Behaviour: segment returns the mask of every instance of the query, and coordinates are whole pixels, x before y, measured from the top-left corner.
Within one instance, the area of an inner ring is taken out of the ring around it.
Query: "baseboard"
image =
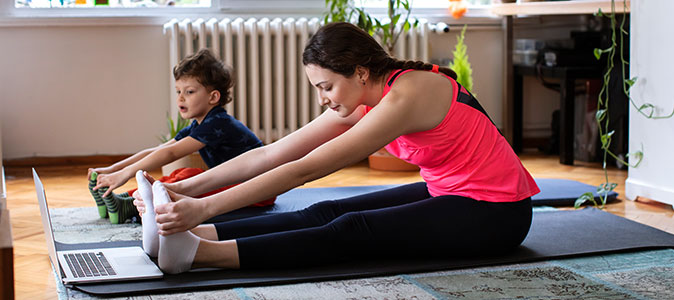
[[[28,167],[51,166],[80,165],[88,165],[92,166],[101,165],[109,165],[131,156],[127,154],[128,155],[104,155],[82,156],[43,157],[34,157],[13,159],[3,160],[3,165],[6,167]]]
[[[628,177],[625,183],[625,195],[627,199],[634,200],[638,197],[643,197],[663,203],[674,205],[674,190],[663,186],[658,186],[632,178]]]

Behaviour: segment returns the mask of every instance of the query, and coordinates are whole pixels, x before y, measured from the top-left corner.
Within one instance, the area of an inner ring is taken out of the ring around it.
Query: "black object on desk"
[[[523,100],[523,76],[541,76],[545,78],[555,78],[560,79],[560,144],[559,142],[560,164],[573,165],[574,159],[574,117],[575,95],[575,81],[578,79],[594,79],[601,78],[602,69],[598,66],[568,66],[550,67],[542,65],[529,66],[519,65],[514,65],[513,76],[513,98],[514,114],[511,125],[513,129],[512,145],[515,152],[521,152],[522,148]]]

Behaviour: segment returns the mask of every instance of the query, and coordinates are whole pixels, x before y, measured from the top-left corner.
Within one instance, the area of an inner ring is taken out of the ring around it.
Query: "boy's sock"
[[[128,197],[124,198],[112,193],[105,197],[102,197],[103,195],[109,188],[106,187],[98,189],[99,194],[102,198],[107,208],[109,218],[111,224],[121,224],[134,217],[138,216],[138,212],[136,208],[133,204],[133,197]]]
[[[99,216],[102,218],[106,218],[108,217],[106,204],[98,192],[93,190],[97,183],[97,172],[92,172],[91,177],[90,175],[88,186],[89,190],[95,201],[98,209]]]
[[[164,271],[171,274],[181,273],[187,271],[191,268],[198,247],[200,242],[200,238],[189,231],[185,231],[166,236],[159,236],[159,252],[158,257],[159,267]],[[169,196],[162,183],[156,180],[152,187],[154,200],[156,205],[168,203],[171,201]]]
[[[154,210],[152,186],[149,182],[143,175],[143,171],[139,170],[136,174],[136,179],[139,193],[142,198],[145,205],[145,211],[142,215],[142,236],[143,248],[146,253],[152,257],[157,257],[159,249],[159,241],[158,228],[156,222],[156,215]]]

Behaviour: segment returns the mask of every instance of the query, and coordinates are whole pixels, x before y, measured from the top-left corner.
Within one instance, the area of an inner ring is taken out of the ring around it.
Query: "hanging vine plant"
[[[605,56],[607,57],[607,67],[603,77],[603,84],[598,97],[597,110],[595,117],[599,132],[601,148],[603,155],[602,167],[604,171],[604,182],[597,187],[597,192],[600,197],[600,202],[596,201],[592,192],[588,192],[581,195],[575,202],[575,207],[578,208],[586,202],[591,202],[595,207],[603,208],[607,201],[609,193],[615,189],[618,183],[610,182],[608,175],[607,162],[609,156],[613,158],[620,164],[635,168],[639,165],[643,158],[643,149],[632,153],[628,153],[624,159],[620,157],[610,150],[611,140],[615,132],[609,128],[610,117],[608,111],[610,98],[609,87],[611,76],[611,72],[615,66],[614,61],[615,55],[619,54],[622,79],[622,91],[632,106],[644,117],[650,119],[658,119],[671,118],[674,114],[674,110],[668,115],[661,116],[655,115],[656,107],[650,103],[646,103],[639,105],[630,97],[630,88],[638,81],[637,77],[628,78],[626,75],[626,67],[629,63],[625,58],[623,48],[624,36],[629,34],[625,29],[625,21],[626,17],[623,17],[619,25],[616,19],[615,0],[611,0],[611,14],[603,13],[600,8],[595,15],[601,17],[608,17],[611,28],[611,43],[609,47],[605,49],[594,48],[594,55],[598,60]],[[623,8],[622,15],[626,14],[627,8],[627,1],[623,1]],[[633,163],[626,161],[635,159]]]

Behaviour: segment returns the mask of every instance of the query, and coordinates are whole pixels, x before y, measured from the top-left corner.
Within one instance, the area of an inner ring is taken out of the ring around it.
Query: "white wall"
[[[156,145],[159,141],[156,137],[165,130],[166,116],[169,104],[169,78],[167,40],[162,33],[162,26],[99,26],[92,24],[88,26],[66,26],[46,27],[40,26],[0,27],[0,40],[2,44],[0,59],[0,80],[4,88],[0,100],[0,119],[2,123],[3,159],[37,156],[60,156],[133,153],[141,148]]]
[[[0,23],[0,40],[2,44],[0,59],[0,81],[3,85],[3,92],[0,98],[0,123],[3,129],[2,135],[3,159],[35,157],[93,155],[104,154],[129,154],[158,143],[157,136],[166,132],[166,117],[170,102],[169,97],[171,80],[168,53],[168,39],[163,35],[161,22],[118,21],[101,18],[83,22],[69,22],[64,25],[52,20],[48,27],[30,22],[14,26],[8,22]],[[466,37],[470,61],[474,70],[474,92],[497,126],[501,126],[502,56],[502,34],[497,20],[491,27],[469,30]],[[559,94],[542,88],[531,78],[527,78],[525,90],[525,136],[549,132],[550,113],[559,106]],[[432,58],[451,57],[460,27],[452,27],[452,33],[432,37]],[[539,28],[535,23],[527,29],[516,32],[516,37],[568,38],[568,27]]]
[[[672,73],[674,69],[674,60],[671,55],[674,51],[674,40],[670,38],[674,33],[674,21],[671,17],[671,13],[674,9],[674,1],[633,1],[631,8],[631,48],[630,77],[639,77],[630,94],[638,106],[649,102],[657,107],[656,115],[668,115],[674,108],[674,91],[671,87]],[[643,150],[644,155],[643,160],[637,168],[629,168],[626,183],[626,198],[633,199],[640,196],[671,204],[674,204],[674,180],[672,174],[674,163],[672,152],[674,148],[674,118],[655,120],[647,119],[638,113],[634,107],[630,107],[629,118],[629,152]]]

